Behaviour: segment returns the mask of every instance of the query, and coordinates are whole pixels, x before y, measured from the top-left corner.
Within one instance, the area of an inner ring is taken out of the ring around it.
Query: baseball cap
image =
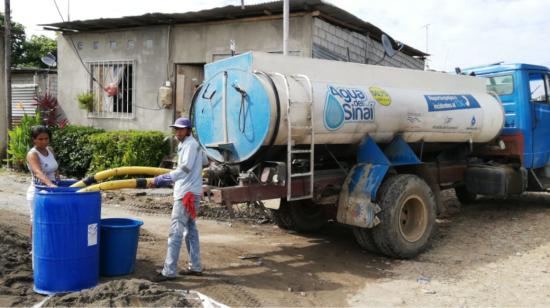
[[[191,128],[192,126],[191,122],[188,118],[183,117],[176,119],[176,120],[173,125],[170,125],[170,127],[177,128]]]

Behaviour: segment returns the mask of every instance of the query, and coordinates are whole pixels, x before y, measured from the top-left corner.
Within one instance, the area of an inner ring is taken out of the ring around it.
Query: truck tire
[[[287,202],[286,200],[281,200],[281,204],[279,210],[272,210],[273,218],[279,228],[287,230],[294,230],[300,232],[307,233],[316,231],[323,227],[327,220],[325,217],[321,207],[315,204],[310,200],[303,200]]]
[[[273,220],[278,227],[285,230],[293,230],[295,229],[290,213],[289,206],[286,200],[281,200],[281,202],[280,206],[278,210],[270,210],[273,218]]]
[[[477,199],[477,194],[470,193],[466,188],[465,186],[457,186],[459,187],[455,187],[455,194],[457,198],[462,205],[466,205],[474,203]]]
[[[353,231],[355,238],[357,242],[361,247],[362,248],[370,252],[375,253],[380,253],[380,251],[375,242],[372,235],[372,229],[367,228],[353,227]]]
[[[382,185],[379,196],[379,204],[381,211],[378,215],[381,221],[372,231],[373,239],[381,253],[390,257],[406,259],[415,257],[426,249],[435,231],[436,205],[435,199],[432,191],[425,181],[416,175],[402,174],[387,178]]]
[[[321,206],[317,205],[310,200],[300,200],[298,201],[294,201],[289,203],[289,207],[290,213],[295,230],[299,232],[308,233],[316,231],[320,229],[324,226],[327,221]]]

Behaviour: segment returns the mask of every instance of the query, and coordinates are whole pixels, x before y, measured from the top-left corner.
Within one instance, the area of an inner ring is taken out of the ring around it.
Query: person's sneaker
[[[174,280],[176,279],[175,275],[174,277],[165,276],[161,274],[163,273],[159,273],[154,277],[153,277],[152,281],[155,282],[162,282],[167,281]]]
[[[188,269],[184,269],[186,270],[182,270],[178,273],[181,275],[194,276],[202,276],[203,274],[203,272],[201,271],[196,271]]]

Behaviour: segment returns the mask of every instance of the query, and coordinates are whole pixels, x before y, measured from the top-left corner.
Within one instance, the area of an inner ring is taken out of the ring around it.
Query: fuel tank
[[[291,126],[293,144],[357,144],[368,135],[377,142],[390,142],[398,133],[407,142],[447,143],[452,142],[470,142],[481,143],[490,141],[500,133],[504,122],[504,110],[498,99],[486,92],[485,80],[474,77],[442,73],[280,55],[256,52],[242,54],[205,65],[205,81],[193,98],[191,113],[199,142],[211,158],[219,162],[240,163],[250,159],[273,145],[284,145],[288,143],[288,131]]]

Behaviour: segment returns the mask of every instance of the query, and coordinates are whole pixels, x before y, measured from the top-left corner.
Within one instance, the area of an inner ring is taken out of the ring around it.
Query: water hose
[[[103,180],[114,176],[129,175],[148,175],[155,176],[167,173],[173,170],[170,169],[151,167],[133,166],[127,167],[120,167],[107,170],[101,171],[91,176],[89,176],[80,181],[77,182],[69,187],[83,187],[98,183]]]
[[[88,192],[109,190],[113,190],[127,188],[148,188],[148,184],[153,183],[154,178],[137,178],[135,179],[117,180],[105,182],[86,187],[79,190],[76,192]]]

